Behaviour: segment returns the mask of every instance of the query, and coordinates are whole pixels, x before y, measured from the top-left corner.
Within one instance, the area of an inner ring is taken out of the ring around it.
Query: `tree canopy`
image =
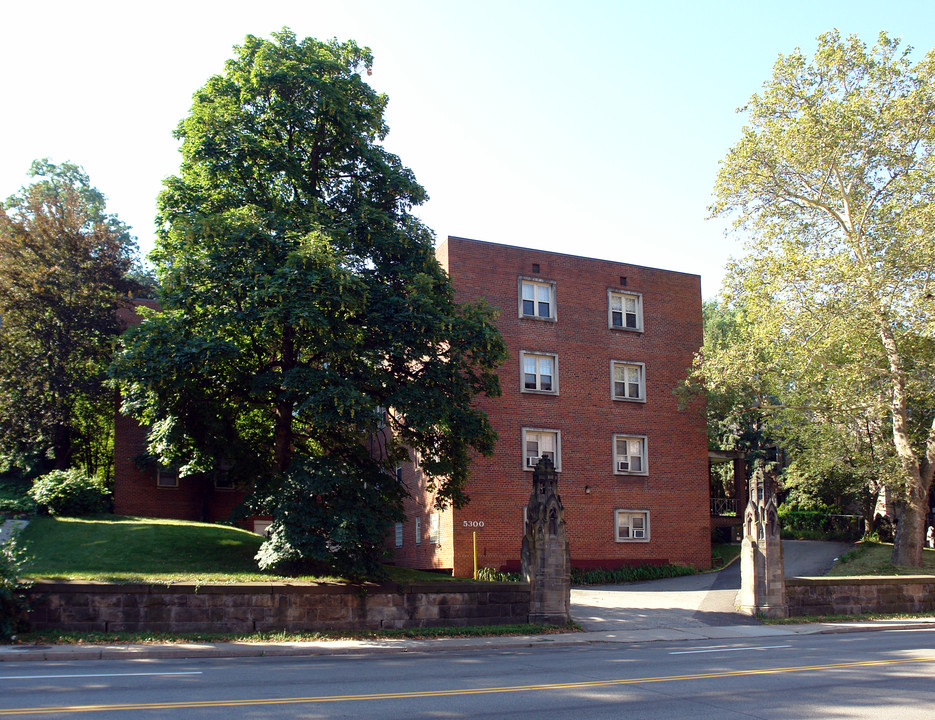
[[[109,466],[110,449],[107,443],[113,418],[113,396],[104,383],[118,329],[116,312],[125,295],[139,286],[127,274],[136,269],[137,245],[124,224],[106,212],[104,195],[90,185],[89,178],[80,167],[69,163],[56,165],[46,160],[33,162],[30,173],[37,180],[7,200],[0,209],[0,456],[20,467],[35,466],[38,471],[79,464],[92,474]]]
[[[872,49],[856,37],[843,38],[835,31],[822,35],[811,62],[800,51],[778,58],[772,77],[742,110],[749,120],[738,143],[730,150],[717,177],[713,214],[734,217],[734,230],[748,239],[746,256],[729,267],[723,299],[748,319],[737,341],[705,356],[701,370],[707,385],[742,387],[762,412],[783,411],[787,423],[815,422],[857,433],[869,431],[890,450],[878,456],[878,472],[896,498],[899,526],[894,552],[894,563],[920,565],[928,494],[935,465],[935,319],[932,306],[935,293],[935,50],[913,64],[911,50],[882,32]]]
[[[376,93],[360,76],[372,66],[371,52],[353,42],[301,40],[285,29],[268,40],[249,35],[223,70],[196,93],[190,114],[177,128],[183,159],[179,175],[168,179],[159,200],[159,233],[154,254],[163,308],[132,331],[113,372],[123,383],[126,410],[151,426],[150,449],[163,462],[181,464],[183,475],[227,473],[249,491],[252,511],[273,514],[271,533],[259,556],[262,566],[301,567],[317,561],[331,561],[340,572],[377,573],[387,524],[400,517],[404,489],[395,479],[395,465],[419,451],[427,474],[433,476],[439,505],[463,503],[470,453],[491,453],[496,436],[484,415],[471,405],[477,393],[499,394],[496,369],[506,354],[487,305],[458,306],[449,280],[434,257],[433,235],[409,211],[428,197],[409,169],[384,148],[386,96]]]

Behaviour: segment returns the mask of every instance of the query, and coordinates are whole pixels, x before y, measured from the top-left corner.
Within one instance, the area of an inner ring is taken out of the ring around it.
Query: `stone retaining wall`
[[[30,621],[33,629],[53,628],[68,631],[241,632],[282,630],[305,631],[337,629],[367,629],[526,623],[530,609],[530,592],[528,584],[439,582],[404,585],[391,584],[358,586],[340,585],[256,583],[213,585],[178,583],[167,585],[121,585],[100,583],[37,581],[30,590]]]
[[[862,577],[809,577],[789,578],[785,580],[787,602],[790,616],[841,614],[884,613],[925,613],[935,611],[935,576],[866,576]]]

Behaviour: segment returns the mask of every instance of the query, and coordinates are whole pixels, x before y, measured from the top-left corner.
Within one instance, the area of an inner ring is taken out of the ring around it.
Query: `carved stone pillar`
[[[570,546],[566,536],[563,505],[556,490],[557,474],[550,458],[542,457],[533,474],[533,490],[528,501],[525,534],[522,543],[522,574],[531,587],[529,623],[565,625],[570,621]]]
[[[766,476],[763,460],[758,460],[749,486],[749,499],[744,518],[744,534],[741,551],[741,567],[742,577],[740,599],[740,608],[742,612],[753,615],[758,613],[769,618],[779,618],[788,616],[788,607],[785,594],[783,554],[779,522],[772,480]]]

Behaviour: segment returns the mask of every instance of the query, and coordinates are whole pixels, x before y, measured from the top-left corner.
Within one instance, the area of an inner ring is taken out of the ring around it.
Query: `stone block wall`
[[[786,595],[790,616],[841,614],[884,613],[923,613],[935,611],[935,576],[869,576],[865,577],[803,577],[786,579]]]
[[[447,582],[400,585],[391,584],[362,586],[270,583],[253,583],[214,585],[179,583],[168,585],[124,585],[84,582],[38,582],[30,590],[30,620],[33,629],[56,629],[72,631],[227,632],[345,630],[527,623],[530,605],[529,585],[521,583],[465,583]]]

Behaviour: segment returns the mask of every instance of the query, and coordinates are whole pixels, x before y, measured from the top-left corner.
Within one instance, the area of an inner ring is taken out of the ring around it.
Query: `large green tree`
[[[899,526],[892,561],[906,565],[920,565],[929,488],[935,468],[935,312],[935,241],[935,50],[913,64],[911,50],[883,33],[871,49],[859,40],[833,32],[822,35],[811,62],[800,51],[778,58],[773,76],[745,107],[748,123],[739,142],[729,151],[717,178],[714,214],[735,217],[735,230],[748,239],[748,255],[728,269],[726,300],[749,318],[741,343],[705,359],[704,375],[710,384],[737,384],[756,397],[761,408],[769,408],[774,397],[799,413],[800,421],[857,423],[882,431],[897,465],[887,488],[896,496]],[[890,474],[882,461],[880,475]]]
[[[137,245],[122,222],[106,212],[104,195],[92,187],[84,170],[70,163],[55,165],[46,160],[33,162],[30,173],[37,180],[6,201],[0,210],[0,455],[17,465],[37,465],[37,470],[81,465],[92,474],[108,467],[114,396],[104,383],[118,332],[117,309],[138,284],[127,277],[137,261]]]
[[[435,259],[432,234],[409,211],[427,197],[409,169],[383,147],[386,99],[360,77],[372,64],[370,51],[351,42],[300,40],[285,29],[270,40],[249,36],[223,70],[196,93],[190,115],[177,128],[183,158],[180,174],[167,180],[159,201],[159,235],[153,256],[161,289],[162,313],[151,314],[130,336],[114,372],[124,383],[125,408],[150,426],[151,449],[163,462],[181,463],[183,475],[226,471],[251,492],[252,509],[273,514],[272,534],[259,555],[261,565],[299,568],[322,560],[350,573],[377,573],[387,524],[400,517],[404,488],[395,480],[395,465],[416,450],[434,481],[438,504],[462,505],[470,453],[492,453],[495,435],[485,416],[471,405],[477,393],[500,393],[495,371],[506,353],[488,305],[456,305],[450,281]]]

